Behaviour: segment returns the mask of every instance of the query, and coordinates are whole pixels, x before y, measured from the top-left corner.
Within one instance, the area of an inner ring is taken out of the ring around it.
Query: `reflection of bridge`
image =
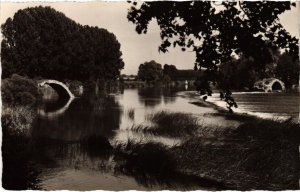
[[[50,86],[58,93],[59,97],[66,98],[74,98],[74,95],[65,84],[59,81],[55,80],[43,80],[40,84],[39,82],[39,86],[43,86],[48,85]]]
[[[67,100],[66,99],[65,103],[62,104],[64,105],[59,108],[53,111],[50,111],[46,112],[44,108],[42,108],[38,109],[38,114],[42,117],[53,118],[61,115],[62,114],[68,109],[74,98],[71,98]]]
[[[282,91],[285,90],[285,86],[283,82],[281,80],[274,78],[268,78],[264,79],[255,83],[253,87],[257,89],[262,90],[266,92],[278,91]]]
[[[66,111],[73,100],[75,98],[74,95],[67,86],[63,83],[59,81],[55,80],[44,80],[37,85],[41,86],[45,86],[47,85],[51,87],[56,91],[59,96],[59,98],[55,106],[56,107],[54,110],[48,111],[46,113],[45,109],[38,109],[38,112],[40,116],[44,117],[53,118],[62,114]]]

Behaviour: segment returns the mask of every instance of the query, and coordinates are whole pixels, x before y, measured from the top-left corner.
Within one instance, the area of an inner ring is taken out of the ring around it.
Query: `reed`
[[[198,120],[197,118],[192,116],[191,114],[179,113],[175,113],[163,111],[162,111],[147,116],[147,119],[152,122],[152,126],[146,125],[147,126],[141,125],[133,125],[130,130],[147,133],[158,135],[173,137],[182,137],[195,134],[199,127]]]

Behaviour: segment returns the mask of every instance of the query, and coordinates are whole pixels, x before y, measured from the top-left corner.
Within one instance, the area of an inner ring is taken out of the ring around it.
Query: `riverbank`
[[[196,105],[203,106],[210,106],[219,112],[211,115],[221,117],[239,122],[239,126],[235,128],[229,127],[220,130],[215,133],[216,137],[209,138],[196,136],[191,137],[184,143],[180,146],[174,148],[176,155],[180,157],[178,160],[182,166],[180,166],[183,172],[188,172],[202,177],[209,178],[222,183],[228,188],[239,190],[250,190],[254,189],[265,190],[278,190],[299,189],[298,183],[299,165],[299,152],[298,150],[300,138],[299,124],[289,120],[276,121],[269,119],[264,119],[245,114],[230,114],[223,108],[212,103],[206,102],[199,98]],[[188,92],[187,97],[198,97],[192,92]],[[200,127],[199,129],[209,130],[211,128],[205,127]]]
[[[237,108],[232,108],[233,112],[237,114],[244,114],[264,119],[268,119],[278,121],[286,120],[292,118],[294,122],[299,122],[299,104],[300,106],[299,94],[296,92],[288,92],[284,93],[280,92],[269,93],[261,92],[233,92],[232,96],[237,103]],[[219,111],[227,110],[226,106],[226,102],[220,99],[220,95],[217,93],[213,93],[212,96],[207,97],[206,102],[210,106],[215,108]],[[190,91],[183,94],[187,97],[196,99],[200,99],[201,97],[196,91]]]
[[[298,183],[299,163],[299,154],[298,150],[299,142],[299,125],[289,121],[275,122],[277,121],[267,120],[245,115],[223,113],[213,114],[216,116],[222,116],[228,119],[237,121],[241,124],[235,128],[229,127],[218,129],[200,124],[193,118],[187,114],[181,113],[175,113],[161,112],[153,115],[151,120],[156,123],[151,127],[147,126],[134,128],[133,131],[166,136],[173,138],[179,138],[183,141],[181,144],[167,148],[158,143],[142,143],[131,141],[116,147],[118,153],[126,154],[124,159],[125,163],[121,167],[127,173],[131,171],[146,173],[151,175],[159,173],[163,174],[167,177],[175,174],[179,174],[200,179],[203,186],[210,187],[214,186],[216,189],[249,190],[290,190],[299,189]],[[173,124],[170,120],[175,118],[180,120]]]

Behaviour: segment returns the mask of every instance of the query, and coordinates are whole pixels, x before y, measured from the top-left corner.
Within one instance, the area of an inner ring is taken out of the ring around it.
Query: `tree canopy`
[[[161,79],[163,74],[162,65],[152,60],[153,61],[146,62],[142,64],[140,64],[138,72],[138,78],[144,81],[153,81]]]
[[[99,78],[110,79],[114,79],[118,77],[124,65],[123,61],[121,57],[120,44],[114,35],[106,30],[95,27],[83,26],[70,19],[63,14],[49,7],[42,7],[37,7],[20,10],[16,13],[13,18],[8,18],[5,23],[1,26],[3,37],[1,49],[2,67],[2,77],[5,78],[15,73],[32,77],[52,78],[60,80],[65,79],[71,79],[85,81]]]
[[[229,2],[197,1],[175,2],[171,1],[157,2],[143,2],[141,5],[133,2],[127,16],[128,20],[136,25],[136,30],[139,34],[143,33],[147,33],[148,25],[152,19],[156,19],[161,31],[160,34],[162,41],[158,51],[166,52],[170,46],[177,46],[181,47],[182,51],[189,50],[196,52],[195,70],[203,67],[210,70],[217,70],[219,64],[229,61],[232,55],[243,53],[245,57],[251,57],[256,61],[252,63],[256,69],[264,68],[266,64],[271,63],[274,59],[272,54],[273,50],[278,48],[285,49],[296,59],[298,55],[298,40],[287,32],[281,24],[278,16],[284,12],[291,9],[291,6],[295,6],[295,3],[287,2],[279,2],[261,1],[249,2],[245,1]]]

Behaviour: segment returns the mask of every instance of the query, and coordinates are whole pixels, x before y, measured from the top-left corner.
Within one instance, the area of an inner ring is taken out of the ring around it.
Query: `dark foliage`
[[[258,71],[264,71],[266,65],[274,62],[273,52],[279,48],[287,50],[293,58],[298,58],[298,41],[296,37],[292,37],[283,27],[280,23],[279,19],[279,15],[295,6],[295,3],[287,2],[277,2],[263,1],[249,2],[245,1],[229,2],[197,1],[176,2],[168,1],[157,1],[155,2],[143,2],[141,5],[133,2],[127,16],[128,20],[136,25],[136,30],[139,34],[143,33],[147,33],[148,25],[152,19],[156,19],[161,31],[161,37],[162,41],[158,51],[167,52],[169,47],[173,47],[180,46],[183,52],[187,50],[195,52],[196,58],[194,69],[196,70],[204,68],[212,74],[201,79],[197,86],[201,94],[211,94],[210,87],[204,81],[222,82],[227,80],[220,75],[218,66],[231,60],[232,54],[240,55],[241,53],[247,58],[252,57],[255,62],[251,63],[251,69]]]
[[[2,82],[2,86],[1,90],[2,96],[2,100],[5,105],[27,105],[31,106],[35,104],[37,100],[38,96],[38,92],[37,83],[33,80],[14,74],[10,77],[12,78],[3,79]]]
[[[70,19],[63,14],[49,7],[42,7],[37,7],[20,10],[15,14],[13,18],[8,18],[5,23],[1,26],[3,37],[1,48],[3,79],[14,73],[31,77],[39,76],[44,78],[80,80],[84,81],[89,79],[106,78],[116,79],[124,65],[121,58],[120,45],[114,34],[110,33],[106,30],[95,27],[83,26]]]
[[[247,2],[248,1],[228,2],[195,1],[179,2],[166,1],[164,2],[143,2],[141,6],[134,3],[127,15],[128,20],[136,24],[136,31],[139,33],[147,33],[148,25],[153,18],[156,19],[161,31],[162,43],[159,48],[160,51],[166,52],[168,47],[173,46],[180,46],[183,51],[190,49],[196,53],[196,65],[213,70],[215,70],[218,64],[228,61],[233,53],[242,53],[255,59],[256,63],[254,63],[255,67],[259,69],[272,61],[272,55],[269,48],[288,48],[293,57],[297,57],[298,53],[297,39],[288,33],[279,22],[278,16],[296,4],[289,2],[271,2],[267,1]]]
[[[162,68],[161,64],[158,63],[152,60],[153,61],[147,62],[143,63],[145,64],[140,64],[138,72],[138,79],[140,79],[144,81],[153,81],[161,79],[163,74]]]
[[[194,80],[199,76],[201,75],[201,71],[193,70],[179,70],[175,67],[177,66],[165,64],[163,68],[163,72],[164,76],[168,76],[174,81]]]
[[[299,63],[299,59],[293,59],[293,58],[289,53],[285,52],[279,58],[278,63],[276,69],[276,76],[282,80],[285,84],[286,88],[291,88],[292,84],[298,84],[299,80],[299,68],[300,70]]]

